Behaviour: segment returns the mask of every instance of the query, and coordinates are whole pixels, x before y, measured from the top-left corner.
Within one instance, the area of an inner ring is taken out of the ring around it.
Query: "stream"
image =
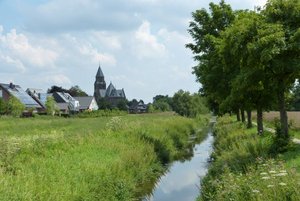
[[[200,191],[200,183],[201,179],[205,176],[208,170],[210,156],[213,150],[213,138],[211,126],[209,130],[206,138],[200,143],[196,144],[193,150],[193,156],[190,160],[182,161],[176,161],[171,164],[166,174],[161,177],[150,195],[146,196],[142,201],[195,201],[199,195]],[[211,124],[215,123],[215,119],[211,120]]]

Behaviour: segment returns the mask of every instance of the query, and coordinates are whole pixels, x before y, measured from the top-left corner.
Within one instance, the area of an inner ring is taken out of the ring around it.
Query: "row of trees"
[[[191,117],[195,117],[199,114],[205,114],[209,112],[209,111],[206,105],[206,99],[199,94],[198,93],[192,94],[186,91],[180,90],[179,91],[175,93],[173,97],[169,97],[168,95],[164,96],[162,95],[158,95],[153,98],[153,104],[148,107],[153,107],[153,110],[166,111],[173,111],[183,116]]]
[[[190,24],[189,32],[194,40],[194,42],[186,45],[195,55],[195,59],[199,64],[193,68],[193,72],[202,86],[201,93],[207,97],[210,108],[219,114],[233,111],[239,116],[241,110],[242,118],[245,110],[248,115],[248,126],[251,127],[251,111],[256,109],[257,115],[258,133],[263,131],[262,115],[264,110],[273,109],[275,104],[280,112],[280,128],[277,136],[283,139],[289,139],[288,128],[288,122],[286,108],[286,95],[300,76],[300,0],[269,0],[263,9],[257,7],[255,11],[243,10],[233,11],[231,7],[222,0],[219,4],[210,3],[210,12],[204,9],[198,10],[193,13],[193,20]]]

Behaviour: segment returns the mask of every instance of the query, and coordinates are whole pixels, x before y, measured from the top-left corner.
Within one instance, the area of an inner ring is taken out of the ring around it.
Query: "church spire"
[[[99,63],[99,67],[97,72],[96,77],[104,77],[104,75],[101,69],[100,65]]]

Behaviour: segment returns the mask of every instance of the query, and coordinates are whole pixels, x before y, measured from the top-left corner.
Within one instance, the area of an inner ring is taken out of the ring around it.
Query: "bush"
[[[20,117],[22,113],[25,109],[25,106],[15,97],[11,96],[9,99],[8,104],[8,110],[9,114],[10,114],[15,117]]]

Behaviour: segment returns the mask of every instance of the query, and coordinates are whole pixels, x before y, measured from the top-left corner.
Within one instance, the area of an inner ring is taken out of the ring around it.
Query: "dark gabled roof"
[[[112,83],[110,83],[110,84],[106,90],[106,97],[110,97],[114,95],[113,94],[116,90]]]
[[[5,90],[11,95],[15,97],[20,100],[21,103],[25,105],[26,108],[41,108],[41,106],[30,96],[18,85],[15,85],[11,83],[10,84],[6,84],[0,83],[0,86]]]
[[[104,77],[104,75],[101,69],[100,64],[97,72],[96,77]]]
[[[92,102],[94,98],[93,96],[86,96],[84,97],[74,97],[74,99],[78,100],[80,104],[80,108],[78,109],[88,109]]]
[[[124,89],[118,89],[117,92],[118,97],[121,97],[126,98],[125,94]]]

